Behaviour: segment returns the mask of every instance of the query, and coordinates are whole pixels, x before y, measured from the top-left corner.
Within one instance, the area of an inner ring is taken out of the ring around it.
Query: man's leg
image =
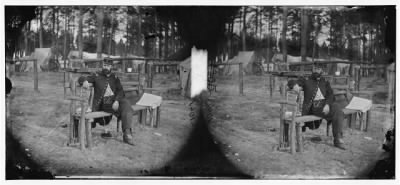
[[[329,118],[327,118],[332,120],[332,131],[334,139],[334,146],[339,147],[337,148],[345,149],[343,145],[344,144],[342,138],[343,140],[343,130],[344,114],[342,110],[346,105],[348,103],[345,101],[335,101],[330,108],[330,112],[328,115]]]
[[[121,99],[123,100],[119,101],[119,110],[120,118],[122,123],[123,137],[123,141],[126,143],[133,145],[133,140],[132,133],[133,125],[132,127],[133,121],[133,110],[132,110],[130,102],[126,99]]]

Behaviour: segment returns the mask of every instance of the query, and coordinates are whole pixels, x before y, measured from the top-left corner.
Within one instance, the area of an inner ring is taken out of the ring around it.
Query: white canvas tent
[[[255,60],[256,62],[256,57],[254,53],[254,51],[240,51],[237,56],[225,62],[230,63],[234,62],[234,63],[238,62],[242,63],[243,69],[246,75],[247,74],[252,74],[253,72],[253,67]],[[226,65],[224,69],[224,75],[237,75],[239,72],[239,66],[237,65]]]
[[[30,55],[32,56],[22,57],[25,58],[32,58],[37,60],[38,70],[38,72],[40,72],[44,70],[48,70],[49,66],[49,62],[52,56],[51,48],[35,48],[35,51]],[[25,72],[32,71],[33,71],[33,62],[23,62],[21,65],[20,70]]]
[[[97,53],[95,53],[83,52],[82,54],[82,58],[85,59],[96,59],[97,57]],[[79,51],[75,50],[71,50],[68,55],[68,58],[71,59],[78,59],[79,57]],[[102,53],[101,58],[109,57],[110,58],[116,58],[120,56],[115,56]]]
[[[190,84],[191,84],[190,80],[191,62],[191,56],[184,60],[184,61],[179,64],[179,68],[180,74],[179,72],[180,78],[180,86],[182,90],[181,92],[182,96],[190,96]]]

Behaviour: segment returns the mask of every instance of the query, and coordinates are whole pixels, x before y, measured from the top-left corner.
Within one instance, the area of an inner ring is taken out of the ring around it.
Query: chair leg
[[[366,121],[365,130],[367,133],[368,129],[369,123],[371,119],[371,114],[370,110],[366,112],[367,116]]]
[[[159,126],[160,118],[161,108],[161,104],[158,108],[157,106],[156,120],[156,126],[155,124],[156,128]]]
[[[142,111],[142,122],[144,126],[147,125],[147,108],[143,110]]]
[[[297,144],[298,152],[301,152],[299,153],[303,152],[303,144],[301,132],[301,125],[300,123],[296,123],[296,136]]]
[[[292,122],[290,124],[290,149],[292,154],[294,154],[296,152],[295,145],[296,145],[295,142],[296,144],[295,129],[295,124],[296,123]]]
[[[153,112],[154,114],[154,109],[150,108],[149,109],[149,114],[150,118],[149,123],[152,128],[154,124],[153,125],[154,121],[154,116]]]
[[[284,129],[284,120],[282,119],[280,119],[280,127],[279,142],[279,149],[280,149],[284,148],[284,142],[285,144],[284,139],[284,132],[285,134]]]
[[[86,118],[85,122],[86,132],[87,148],[91,149],[93,145],[92,143],[92,139],[91,126],[91,122],[89,122]]]
[[[78,131],[79,129],[79,136],[80,148],[82,151],[85,147],[85,143],[84,139],[85,133],[85,128],[84,123],[85,125],[85,120],[84,116],[81,116],[80,123],[79,121],[79,126]]]
[[[85,133],[85,121],[86,121],[85,117],[85,113],[86,107],[83,101],[79,103],[81,104],[81,110],[79,126],[79,136],[80,148],[82,151],[85,147],[85,139],[84,141]]]

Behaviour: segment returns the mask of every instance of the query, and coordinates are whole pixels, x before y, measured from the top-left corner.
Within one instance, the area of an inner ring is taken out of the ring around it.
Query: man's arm
[[[83,82],[88,81],[88,83],[94,83],[95,81],[96,74],[92,74],[88,76],[83,76],[79,77],[78,82],[81,86],[83,83]]]
[[[325,97],[327,102],[326,103],[330,105],[332,105],[334,100],[334,96],[333,91],[330,85],[329,81],[324,80],[326,81],[326,97]]]
[[[115,86],[116,84],[116,101],[119,101],[125,97],[125,96],[122,85],[118,77],[116,77],[115,84],[116,82]]]

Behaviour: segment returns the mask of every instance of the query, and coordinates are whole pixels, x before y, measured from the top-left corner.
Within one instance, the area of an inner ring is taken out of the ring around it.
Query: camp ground
[[[395,6],[303,6],[135,6],[6,6],[6,68],[5,72],[14,87],[6,97],[6,179],[139,179],[260,179],[269,180],[394,179],[394,149],[396,56],[393,47]],[[318,129],[301,131],[302,120],[316,117],[301,115],[302,92],[295,93],[288,88],[288,80],[310,77],[312,67],[317,64],[323,68],[323,77],[329,81],[335,92],[347,97],[353,95],[365,102],[348,112],[344,126],[345,151],[333,146],[332,128],[324,120]],[[105,59],[113,61],[112,71],[117,75],[134,110],[133,121],[133,146],[122,142],[122,133],[115,115],[109,124],[89,129],[90,117],[102,115],[87,110],[93,98],[91,88],[86,90],[76,81],[78,77],[99,72]],[[108,129],[113,137],[105,138],[101,134]]]

